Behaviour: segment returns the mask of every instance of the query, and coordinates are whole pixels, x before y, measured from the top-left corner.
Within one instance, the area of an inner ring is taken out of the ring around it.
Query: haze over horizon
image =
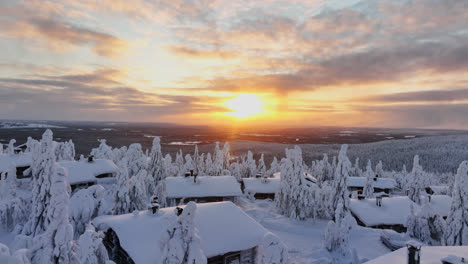
[[[468,129],[468,2],[463,0],[434,1],[430,0],[365,1],[351,0],[339,1],[303,0],[231,1],[222,0],[130,1],[117,0],[91,1],[47,0],[15,1],[0,1],[0,119],[159,122],[192,125],[201,125],[310,127],[315,126]]]

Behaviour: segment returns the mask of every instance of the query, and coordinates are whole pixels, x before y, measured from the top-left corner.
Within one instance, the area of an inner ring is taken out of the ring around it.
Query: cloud
[[[411,92],[407,92],[388,94],[372,96],[361,98],[361,100],[366,101],[373,102],[396,103],[421,102],[439,102],[448,101],[446,102],[455,101],[459,101],[468,100],[468,89],[464,88],[463,89],[441,90],[431,90]]]
[[[199,49],[181,45],[173,45],[166,48],[174,54],[181,57],[191,58],[204,59],[229,59],[239,55],[238,52],[231,51],[227,50],[221,50],[217,49],[213,50],[207,50]]]

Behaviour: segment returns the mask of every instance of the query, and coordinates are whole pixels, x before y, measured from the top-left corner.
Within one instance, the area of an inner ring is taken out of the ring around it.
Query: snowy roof
[[[230,202],[221,202],[217,203],[209,203],[197,204],[197,208],[195,216],[195,225],[199,232],[202,249],[207,257],[212,257],[235,251],[245,250],[259,245],[268,231],[234,204]],[[118,236],[122,247],[137,264],[154,264],[161,257],[161,247],[160,242],[163,234],[174,218],[174,207],[162,208],[155,216],[150,211],[140,211],[138,215],[128,214],[116,216],[102,216],[93,220],[93,224],[102,230],[112,228]]]
[[[449,187],[447,186],[429,186],[429,187],[434,193],[435,194],[448,194],[449,192]]]
[[[92,162],[88,162],[87,160],[79,161],[64,161],[58,162],[60,166],[64,167],[68,173],[68,179],[70,184],[75,184],[89,182],[96,182],[97,180],[96,176],[103,174],[113,173],[117,173],[118,169],[116,165],[112,161],[103,159],[96,159]]]
[[[415,203],[406,196],[400,196],[394,197],[383,198],[381,207],[376,205],[376,199],[372,198],[360,200],[356,199],[351,199],[350,204],[350,209],[353,214],[367,226],[373,226],[385,224],[386,225],[391,225],[400,224],[405,226],[407,217],[409,216],[411,212],[410,206],[413,205],[416,214],[420,210],[420,206]],[[443,195],[433,195],[430,204],[437,213],[442,216],[447,216],[450,209],[451,197]]]
[[[167,198],[176,198],[199,197],[219,197],[240,196],[242,193],[240,186],[235,177],[231,176],[198,176],[196,184],[194,181],[194,177],[168,177],[165,179],[166,187],[166,192]]]
[[[9,155],[7,154],[0,154],[0,172],[6,172],[8,169],[11,163],[13,163],[18,167],[23,167],[30,166],[32,162],[32,158],[31,153],[22,153],[20,154]]]
[[[421,257],[420,264],[440,264],[442,259],[452,255],[459,257],[464,257],[466,260],[468,257],[468,246],[422,246],[421,249]],[[372,264],[403,263],[407,263],[407,248],[402,248],[390,253],[389,253],[367,262],[364,264]]]
[[[276,178],[281,178],[280,173],[281,175],[281,172],[277,172],[273,174],[273,177]]]
[[[276,193],[280,186],[280,179],[278,178],[267,178],[265,183],[263,178],[243,178],[243,181],[245,186],[245,190],[252,193]]]
[[[377,177],[373,182],[373,186],[374,188],[385,189],[392,189],[396,188],[397,185],[395,180],[390,178],[383,178]],[[348,187],[359,187],[364,188],[365,184],[366,184],[367,178],[365,177],[348,177],[347,179],[347,183]]]

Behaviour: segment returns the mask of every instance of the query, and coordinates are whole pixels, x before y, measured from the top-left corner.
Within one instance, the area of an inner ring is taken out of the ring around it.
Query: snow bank
[[[451,246],[447,247],[441,246],[423,246],[421,249],[421,264],[441,264],[441,259],[450,255],[454,255],[460,257],[468,258],[468,246]],[[407,263],[407,248],[405,247],[372,260],[364,263],[367,264]]]
[[[245,186],[245,190],[248,192],[253,193],[263,193],[267,194],[276,193],[280,186],[280,179],[278,178],[269,178],[265,179],[259,178],[244,178],[242,179],[243,181]]]
[[[352,199],[350,201],[350,209],[353,214],[367,226],[386,225],[393,225],[400,224],[406,226],[406,218],[411,214],[410,207],[412,204],[417,214],[421,207],[412,201],[406,196],[399,196],[397,197],[393,197],[383,198],[381,207],[376,206],[376,198],[362,199],[364,200]],[[447,216],[450,209],[451,201],[451,197],[444,195],[432,195],[430,206],[441,216]]]
[[[231,202],[220,202],[218,203],[209,203],[197,204],[197,210],[195,216],[195,227],[198,229],[201,240],[202,249],[207,257],[222,255],[229,252],[244,250],[254,247],[262,243],[264,236],[269,232],[253,219],[247,215],[239,208]],[[157,260],[161,258],[161,246],[159,243],[163,234],[174,218],[174,207],[162,208],[155,216],[150,211],[141,211],[137,214],[128,214],[116,216],[101,216],[93,220],[93,224],[103,231],[109,227],[113,229],[119,237],[120,243],[122,247],[129,255],[134,260],[135,264],[155,264]]]
[[[196,184],[194,181],[194,177],[167,177],[165,180],[166,186],[167,198],[176,198],[199,197],[219,197],[240,196],[242,193],[240,186],[234,176],[198,176]]]
[[[111,173],[113,174],[117,173],[118,168],[113,162],[109,160],[100,159],[96,159],[92,162],[88,162],[87,160],[79,161],[64,161],[58,162],[60,166],[64,167],[68,173],[68,180],[71,185],[76,184],[90,182],[97,182],[99,179],[95,177],[99,175]]]
[[[31,153],[22,153],[20,154],[9,155],[7,154],[0,154],[0,173],[6,172],[8,169],[10,164],[14,163],[17,167],[23,167],[30,166],[32,162],[32,158]]]
[[[377,177],[373,182],[373,186],[374,188],[385,189],[392,189],[396,188],[397,184],[395,180],[390,178],[383,178]],[[366,177],[348,177],[347,182],[348,187],[357,187],[364,188],[364,187],[366,183]]]

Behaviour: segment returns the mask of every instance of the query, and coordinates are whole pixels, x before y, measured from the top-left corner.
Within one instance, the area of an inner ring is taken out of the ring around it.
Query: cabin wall
[[[207,259],[207,264],[254,264],[255,262],[256,254],[257,252],[256,247],[245,250],[226,253],[227,254],[212,257]]]
[[[117,264],[135,264],[134,262],[125,250],[121,247],[119,239],[116,233],[110,228],[105,232],[105,236],[103,240],[103,243],[107,250],[110,259],[116,263]]]
[[[176,206],[182,204],[186,204],[191,201],[198,203],[207,203],[216,202],[229,201],[234,202],[234,197],[189,197],[185,198],[167,198],[166,202],[168,207]]]

